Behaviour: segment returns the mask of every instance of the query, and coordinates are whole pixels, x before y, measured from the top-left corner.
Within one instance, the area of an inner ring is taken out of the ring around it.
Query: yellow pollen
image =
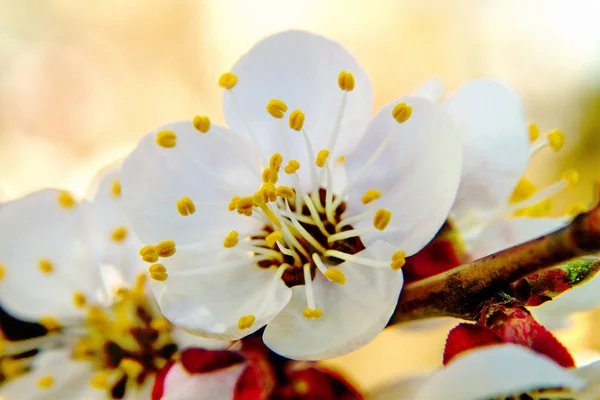
[[[354,89],[355,85],[355,81],[354,77],[352,73],[344,70],[339,73],[338,78],[338,84],[340,88],[344,91],[351,91]]]
[[[171,330],[172,329],[172,325],[167,319],[163,318],[156,318],[151,321],[151,328],[152,328],[160,332],[166,332]]]
[[[149,246],[145,246],[140,249],[139,253],[143,260],[143,261],[151,263],[156,262],[158,259],[158,254],[157,249],[153,246],[147,245]]]
[[[266,201],[270,202],[274,202],[277,198],[277,190],[274,184],[270,182],[265,182],[261,187],[259,191],[264,197]]]
[[[276,190],[276,195],[283,198],[288,200],[288,202],[292,202],[295,198],[295,193],[293,189],[289,187],[285,186],[278,186]]]
[[[168,274],[166,269],[164,265],[162,264],[152,264],[148,269],[151,278],[157,281],[161,281],[161,282],[165,281],[168,277]]]
[[[269,161],[269,168],[275,172],[279,172],[280,167],[282,163],[283,159],[282,155],[279,153],[274,153],[271,157]]]
[[[343,165],[345,161],[345,156],[340,156],[336,161],[337,164],[339,165]]]
[[[38,321],[40,325],[41,325],[50,332],[59,330],[61,328],[61,324],[58,321],[58,320],[53,317],[49,316],[45,316],[47,317],[43,317]]]
[[[231,201],[230,202],[228,206],[228,210],[231,211],[232,211],[236,210],[236,206],[237,202],[240,198],[239,196],[233,196]]]
[[[163,241],[159,243],[155,246],[157,252],[160,257],[165,258],[172,256],[176,252],[176,248],[175,244],[173,240],[166,240],[168,241]]]
[[[73,302],[76,307],[81,308],[85,306],[87,302],[87,300],[86,295],[81,292],[75,292],[73,295]]]
[[[253,205],[259,207],[265,204],[265,197],[262,193],[258,192],[253,195]]]
[[[538,139],[540,135],[540,130],[536,123],[531,123],[528,128],[529,138],[530,142],[534,142]]]
[[[218,82],[220,87],[230,90],[231,89],[237,84],[238,79],[237,75],[234,74],[230,72],[226,72],[221,75]]]
[[[568,185],[568,186],[572,188],[576,186],[579,181],[579,175],[578,171],[574,169],[572,169],[565,171],[562,175],[562,179],[565,180]]]
[[[196,210],[195,206],[193,202],[189,197],[185,196],[176,202],[176,207],[178,211],[181,216],[186,216],[194,214]]]
[[[101,389],[99,390],[105,389],[108,387],[109,381],[109,376],[107,372],[103,371],[94,375],[90,380],[90,386],[96,389]]]
[[[58,194],[58,201],[60,206],[64,208],[70,208],[74,207],[76,203],[72,196],[68,192],[64,191],[63,191]]]
[[[316,165],[319,167],[324,167],[326,163],[330,153],[329,150],[325,149],[321,150],[320,150],[316,158]]]
[[[392,115],[397,122],[399,123],[403,123],[407,121],[410,117],[412,114],[412,107],[404,102],[401,102],[394,107],[392,111]]]
[[[119,368],[124,372],[130,377],[137,377],[144,369],[142,365],[138,361],[128,358],[123,358],[119,364]]]
[[[239,198],[236,202],[236,208],[239,213],[243,213],[245,211],[250,210],[251,212],[253,205],[254,207],[254,200],[253,196],[244,196],[246,197]]]
[[[374,227],[379,230],[382,231],[386,228],[389,223],[391,219],[392,213],[388,210],[382,208],[377,211],[374,216],[373,223]]]
[[[121,195],[121,184],[119,180],[116,180],[112,182],[111,189],[111,194],[115,197],[119,198]]]
[[[211,124],[209,117],[205,116],[198,116],[198,115],[193,118],[192,123],[195,129],[197,129],[199,132],[204,133],[208,132],[209,128],[210,128]]]
[[[548,142],[550,147],[556,152],[558,152],[563,147],[565,143],[565,139],[564,134],[562,131],[558,130],[553,130],[547,134]]]
[[[54,267],[52,263],[47,259],[41,259],[40,261],[39,259],[38,265],[41,272],[45,274],[49,274],[53,272],[54,271]]]
[[[148,269],[148,270],[150,274],[155,273],[166,273],[166,267],[162,264],[152,264]]]
[[[298,131],[302,130],[305,118],[305,114],[300,110],[298,109],[292,112],[289,117],[289,127],[294,130]]]
[[[120,242],[124,241],[127,236],[127,231],[125,227],[121,226],[120,226],[113,231],[111,235],[112,240],[116,242]]]
[[[223,245],[226,248],[232,248],[234,247],[238,244],[239,240],[239,235],[237,231],[233,230],[228,234],[224,240]]]
[[[283,236],[281,232],[277,231],[275,231],[267,235],[265,239],[268,246],[272,248],[275,246],[276,242],[281,240]]]
[[[286,111],[287,111],[288,107],[286,103],[280,100],[276,99],[271,99],[267,105],[266,104],[266,109],[270,115],[274,117],[275,118],[280,119],[284,117]]]
[[[157,133],[156,139],[156,143],[160,146],[164,148],[170,148],[175,147],[177,139],[177,138],[176,134],[172,131],[168,130],[162,130]]]
[[[278,179],[278,174],[276,170],[272,169],[268,167],[263,170],[262,174],[262,178],[263,182],[267,183],[268,182],[272,183],[276,183]]]
[[[319,308],[312,309],[310,308],[305,308],[303,312],[303,316],[308,319],[315,319],[320,318],[323,314],[322,310]]]
[[[575,216],[577,215],[588,211],[588,207],[582,202],[576,202],[569,206],[565,211],[565,215],[570,216]]]
[[[330,267],[324,274],[324,276],[329,280],[338,284],[343,285],[346,283],[346,278],[344,273],[339,269],[335,267]]]
[[[517,203],[528,199],[534,195],[537,190],[535,185],[531,181],[524,177],[519,180],[519,181],[512,194],[509,200],[510,203]]]
[[[249,315],[243,316],[239,318],[238,323],[238,329],[240,330],[244,330],[249,328],[254,324],[255,320],[255,316],[251,314]]]
[[[20,360],[10,359],[0,360],[0,373],[6,377],[10,379],[16,377],[25,371],[26,367]]]
[[[296,160],[290,160],[284,169],[285,173],[288,174],[292,174],[296,172],[300,167],[300,163]]]
[[[43,389],[47,389],[51,387],[52,386],[54,382],[54,378],[52,376],[48,375],[41,378],[37,382],[39,387]]]
[[[374,189],[370,189],[365,192],[361,199],[362,203],[366,205],[380,198],[381,194],[378,190]]]
[[[83,360],[89,357],[90,353],[94,353],[94,350],[90,344],[90,338],[84,337],[77,342],[73,350],[72,357],[76,360]]]
[[[1,265],[0,266],[0,282],[3,279],[6,274],[5,267]]]
[[[108,316],[100,307],[95,306],[91,306],[88,310],[87,315],[86,322],[93,326],[101,327],[109,323],[110,318]]]
[[[552,211],[553,204],[552,203],[552,199],[545,199],[531,206],[522,208],[514,212],[513,215],[519,217],[527,217],[538,218],[545,217],[549,216]]]
[[[394,253],[392,257],[392,261],[390,265],[393,270],[397,270],[401,269],[404,265],[406,261],[406,254],[403,250],[399,250]]]
[[[306,395],[308,392],[310,388],[309,384],[304,380],[295,380],[292,385],[295,392],[301,395]]]

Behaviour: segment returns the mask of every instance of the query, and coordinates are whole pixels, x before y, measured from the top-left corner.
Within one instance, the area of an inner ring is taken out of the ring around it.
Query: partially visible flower
[[[451,120],[437,103],[415,97],[404,97],[385,107],[371,121],[372,91],[368,77],[351,55],[339,44],[309,33],[292,31],[271,36],[258,43],[218,80],[225,90],[224,111],[231,130],[211,124],[207,116],[196,116],[191,120],[168,124],[147,135],[122,165],[123,197],[130,221],[145,246],[141,253],[161,250],[167,242],[170,251],[150,266],[153,288],[163,312],[172,322],[202,336],[236,340],[265,327],[264,342],[278,353],[294,359],[322,359],[347,353],[369,342],[385,327],[396,305],[403,282],[401,269],[406,257],[420,250],[442,225],[453,200],[460,172],[460,142]]]

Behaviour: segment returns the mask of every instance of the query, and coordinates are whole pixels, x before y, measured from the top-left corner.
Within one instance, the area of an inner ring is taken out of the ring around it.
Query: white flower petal
[[[69,319],[82,316],[84,310],[76,307],[73,301],[74,292],[82,292],[90,301],[97,295],[96,290],[100,289],[99,280],[99,265],[93,251],[85,219],[86,203],[80,203],[67,208],[59,204],[59,197],[62,192],[54,190],[43,190],[4,205],[0,211],[0,264],[4,270],[4,276],[0,280],[0,303],[14,315],[23,319],[36,321],[43,317],[50,316],[64,322]],[[51,272],[43,272],[40,266],[40,261],[50,264]]]
[[[196,257],[199,267],[196,272],[182,275],[171,273],[165,282],[152,282],[152,288],[163,313],[169,320],[180,327],[200,336],[225,340],[236,340],[254,332],[272,320],[290,300],[291,292],[281,279],[273,280],[273,270],[266,270],[253,265],[245,252],[237,252],[230,249],[221,253],[227,257],[215,258],[212,271],[208,272],[202,270],[203,255]],[[183,267],[173,264],[186,257],[185,250],[178,250],[177,257],[164,261],[168,271],[174,270],[183,271]],[[238,325],[239,317],[253,315],[256,319],[250,328],[239,330]],[[239,266],[229,267],[223,264],[248,260]]]
[[[138,237],[146,244],[154,244],[164,240],[174,240],[177,245],[193,243],[217,235],[225,234],[234,229],[242,231],[256,224],[254,220],[229,211],[226,206],[234,195],[245,196],[254,194],[261,184],[259,161],[252,159],[253,153],[235,133],[213,124],[207,133],[203,134],[193,128],[191,120],[165,125],[144,137],[132,154],[124,161],[121,171],[122,199],[129,219]],[[157,131],[170,130],[177,135],[176,147],[164,148],[156,144]],[[195,213],[187,216],[180,215],[175,204],[185,195],[197,204]],[[255,172],[249,169],[248,164],[256,166]],[[200,206],[200,202],[214,204]]]
[[[504,344],[485,347],[469,351],[458,357],[444,368],[434,373],[423,385],[414,400],[444,399],[451,400],[481,400],[519,394],[537,389],[562,387],[578,390],[585,386],[585,381],[567,369],[561,367],[551,360],[524,347],[510,344]]]
[[[233,399],[235,392],[237,381],[247,366],[245,363],[239,364],[210,373],[196,374],[191,374],[185,370],[181,363],[176,363],[169,371],[165,379],[163,396],[161,400],[203,400],[226,399]]]
[[[289,304],[266,328],[263,338],[265,344],[277,353],[289,358],[304,360],[317,360],[339,356],[360,348],[369,342],[384,329],[396,306],[403,282],[402,272],[386,268],[373,268],[346,262],[338,267],[346,276],[346,285],[339,285],[329,281],[319,272],[313,281],[313,288],[316,305],[324,312],[319,319],[306,319],[303,315],[303,310],[307,307],[305,286],[296,286],[292,288],[293,295]],[[390,260],[395,248],[384,242],[377,242],[357,255],[378,260]]]
[[[48,350],[37,356],[32,372],[26,374],[16,379],[3,384],[0,388],[0,397],[4,396],[8,399],[31,400],[66,399],[82,399],[99,400],[106,399],[107,392],[90,387],[89,381],[93,376],[92,363],[85,361],[75,361],[69,358],[69,350]],[[39,380],[50,375],[53,380],[52,385],[45,389],[38,385]]]
[[[445,88],[443,83],[440,78],[434,78],[425,82],[417,88],[414,92],[414,96],[422,97],[434,101],[438,102],[442,100],[445,92]]]
[[[487,78],[479,78],[471,81],[461,87],[442,104],[456,122],[463,139],[463,159],[461,183],[453,210],[455,214],[460,215],[472,209],[487,209],[494,208],[508,200],[513,190],[524,173],[529,161],[530,151],[529,142],[522,103],[517,93],[507,86],[495,80]]]
[[[136,277],[146,266],[137,253],[142,245],[132,229],[125,212],[119,190],[115,189],[120,186],[120,161],[100,170],[91,185],[93,189],[88,195],[90,202],[88,217],[94,247],[98,252],[101,262],[114,266],[129,283],[134,282]],[[113,237],[118,231],[125,232],[125,236],[122,240],[117,236]]]
[[[231,342],[222,340],[209,339],[193,335],[174,325],[170,336],[177,345],[179,350],[180,350],[192,347],[214,350],[220,350],[229,348]]]
[[[372,243],[378,239],[383,239],[397,246],[410,255],[421,249],[435,234],[446,219],[454,198],[460,175],[461,152],[460,137],[451,119],[440,105],[426,99],[406,96],[384,107],[371,122],[363,138],[353,153],[346,156],[345,164],[350,182],[355,178],[361,169],[383,141],[388,133],[393,133],[390,143],[379,158],[349,194],[348,205],[348,215],[359,214],[368,208],[361,203],[361,198],[366,191],[372,189],[380,190],[382,196],[376,203],[377,208],[386,208],[392,212],[391,222],[384,232],[361,237],[365,243]],[[412,116],[405,122],[399,125],[392,116],[392,108],[402,101],[412,106]],[[369,217],[353,227],[372,227],[373,220]]]
[[[234,130],[250,137],[249,130],[257,137],[265,157],[269,157],[273,152],[279,152],[285,157],[284,147],[280,138],[280,126],[284,126],[285,135],[289,143],[290,155],[304,165],[308,161],[302,134],[288,128],[288,117],[293,110],[300,109],[306,114],[304,126],[310,137],[316,152],[326,147],[332,134],[344,93],[338,86],[338,74],[344,70],[353,73],[355,81],[355,89],[347,94],[347,102],[341,123],[340,138],[333,154],[344,152],[343,148],[353,146],[359,138],[368,122],[372,108],[372,89],[368,76],[349,52],[338,43],[310,33],[298,31],[287,31],[270,36],[259,42],[235,64],[231,71],[239,77],[236,86],[224,94],[224,112],[228,125]],[[288,111],[283,120],[277,120],[266,111],[266,106],[271,99],[283,100],[288,106]],[[309,171],[306,167],[300,169],[299,174]]]
[[[497,220],[488,225],[475,234],[463,237],[467,250],[471,259],[477,259],[507,248],[517,245],[544,235],[564,227],[569,220],[562,218],[539,218],[517,217]]]

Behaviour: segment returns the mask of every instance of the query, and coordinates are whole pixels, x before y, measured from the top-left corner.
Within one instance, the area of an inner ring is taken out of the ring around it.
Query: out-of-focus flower
[[[139,394],[149,396],[155,374],[177,350],[181,333],[158,313],[152,299],[146,296],[145,275],[140,275],[133,282],[126,278],[136,276],[135,270],[140,260],[127,256],[132,250],[128,243],[135,243],[135,239],[122,213],[118,213],[120,200],[120,182],[113,173],[100,180],[94,203],[76,201],[67,191],[45,190],[5,204],[0,210],[0,302],[13,316],[26,321],[38,322],[49,332],[46,336],[23,342],[6,342],[7,355],[18,354],[38,348],[44,351],[32,361],[30,372],[9,381],[0,388],[0,393],[10,399],[49,398],[134,398]],[[224,345],[207,340],[199,341],[194,338],[196,345]]]
[[[183,351],[180,358],[166,366],[160,371],[155,384],[152,399],[173,400],[231,399],[238,400],[283,399],[358,400],[363,398],[342,375],[317,365],[313,362],[301,362],[289,360],[272,353],[265,347],[260,338],[255,335],[242,339],[240,350],[210,350],[191,348]]]
[[[150,267],[154,291],[164,314],[175,323],[202,336],[238,340],[266,325],[264,342],[276,352],[294,359],[322,359],[347,353],[369,342],[384,328],[395,307],[403,282],[401,269],[406,257],[421,249],[441,226],[453,201],[460,173],[460,140],[450,118],[437,103],[416,97],[404,97],[383,108],[371,121],[372,91],[368,76],[341,45],[310,33],[291,31],[271,36],[258,43],[218,81],[225,90],[224,111],[231,130],[210,124],[208,117],[196,116],[193,120],[168,124],[147,135],[123,164],[123,198],[131,224],[144,244],[143,255],[178,246],[174,257],[163,256]]]
[[[553,398],[570,399],[596,399],[600,385],[600,362],[579,368],[563,368],[550,359],[521,346],[510,344],[502,344],[482,347],[462,353],[443,368],[429,375],[405,379],[372,394],[371,398],[375,400],[410,400],[446,399],[451,400],[483,400],[501,398],[549,399]]]

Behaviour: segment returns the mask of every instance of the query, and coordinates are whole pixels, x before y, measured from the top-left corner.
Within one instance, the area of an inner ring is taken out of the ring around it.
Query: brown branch
[[[438,316],[451,316],[471,320],[476,319],[476,312],[480,304],[497,293],[508,288],[510,283],[527,275],[578,256],[600,252],[600,205],[577,217],[567,227],[536,239],[490,255],[440,274],[406,285],[403,289],[395,312],[391,319],[390,324],[398,323]]]

